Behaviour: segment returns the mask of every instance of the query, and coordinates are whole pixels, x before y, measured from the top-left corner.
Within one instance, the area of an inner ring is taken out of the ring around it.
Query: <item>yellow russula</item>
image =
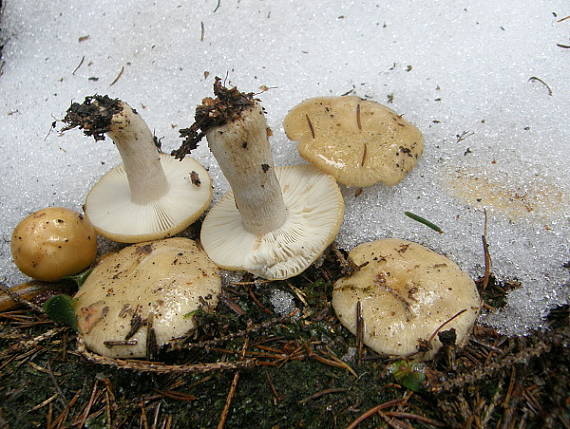
[[[216,306],[221,287],[221,280],[216,267],[194,241],[184,238],[171,238],[163,240],[141,243],[127,247],[104,258],[94,269],[75,296],[75,310],[80,334],[89,349],[102,355],[113,357],[149,358],[149,350],[154,347],[160,347],[172,339],[188,333],[194,328],[193,311],[200,309],[206,311]]]
[[[356,312],[357,303],[360,302],[364,324],[363,343],[380,354],[402,356],[412,355],[420,351],[421,340],[430,341],[430,350],[417,354],[418,359],[431,359],[441,346],[437,332],[455,329],[458,346],[466,343],[480,307],[480,299],[474,281],[449,259],[413,242],[397,239],[385,239],[359,245],[350,252],[350,257],[360,269],[351,276],[339,279],[334,285],[332,304],[341,323],[355,335],[357,327]]]
[[[96,233],[93,227],[83,215],[72,210],[59,207],[51,207],[34,212],[22,220],[13,231],[11,243],[11,251],[14,262],[23,273],[38,280],[49,281],[56,281],[65,276],[80,272],[94,262],[96,255]]]
[[[390,185],[396,185],[414,168],[424,148],[422,135],[418,129],[395,112],[379,103],[354,96],[322,97],[308,99],[293,108],[287,115],[284,121],[284,128],[287,135],[291,140],[299,142],[298,150],[302,157],[324,172],[333,176],[339,183],[349,186],[364,187],[379,183]]]

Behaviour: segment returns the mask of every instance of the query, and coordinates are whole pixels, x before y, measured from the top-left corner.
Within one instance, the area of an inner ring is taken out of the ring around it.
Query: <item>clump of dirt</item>
[[[203,99],[201,104],[196,108],[195,121],[189,128],[181,129],[180,134],[184,139],[180,148],[171,153],[178,159],[182,159],[198,146],[197,145],[211,128],[217,127],[236,120],[240,118],[241,114],[255,103],[254,93],[244,93],[239,91],[236,87],[230,88],[226,88],[219,77],[215,77],[214,92],[216,98],[207,97]]]
[[[105,140],[105,133],[110,131],[112,118],[116,114],[123,110],[119,99],[112,99],[107,96],[95,95],[86,97],[83,103],[74,102],[68,109],[65,118],[62,120],[68,125],[61,130],[64,131],[77,127],[82,130],[86,136],[91,136],[96,140]]]

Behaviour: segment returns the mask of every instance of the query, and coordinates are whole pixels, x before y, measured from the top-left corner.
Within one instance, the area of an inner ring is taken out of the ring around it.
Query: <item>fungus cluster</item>
[[[96,95],[71,105],[65,118],[66,130],[77,127],[96,140],[103,140],[107,134],[115,143],[124,163],[108,172],[89,192],[84,208],[86,217],[64,209],[49,209],[32,214],[17,226],[12,241],[13,258],[22,271],[38,279],[51,280],[80,271],[94,261],[96,250],[95,231],[112,240],[134,244],[102,259],[73,299],[79,333],[89,350],[111,357],[154,358],[162,345],[195,329],[193,314],[196,310],[210,311],[216,306],[222,285],[217,269],[244,270],[267,279],[286,279],[302,273],[334,241],[343,220],[344,202],[336,181],[347,186],[396,185],[416,164],[424,149],[420,131],[386,106],[356,97],[326,97],[309,99],[290,110],[283,125],[289,138],[299,142],[299,153],[312,164],[281,167],[274,166],[264,110],[252,94],[225,87],[216,77],[213,97],[204,98],[196,110],[194,125],[180,131],[185,141],[171,156],[161,153],[148,127],[138,113],[122,100]],[[340,321],[350,331],[361,336],[364,344],[381,354],[432,358],[441,345],[437,332],[454,329],[458,346],[465,342],[479,311],[479,297],[473,281],[448,259],[414,243],[396,239],[386,239],[360,245],[349,253],[357,269],[351,276],[339,279],[334,285],[332,305]],[[200,245],[186,238],[167,238],[185,229],[207,209],[211,200],[211,183],[205,168],[187,156],[204,137],[232,189],[205,216],[200,235]]]

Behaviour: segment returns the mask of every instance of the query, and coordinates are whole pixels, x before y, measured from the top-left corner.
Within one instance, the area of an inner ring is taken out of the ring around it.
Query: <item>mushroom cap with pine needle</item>
[[[158,348],[174,338],[190,333],[196,325],[191,313],[199,309],[207,311],[216,307],[221,287],[221,280],[216,266],[193,240],[180,237],[131,245],[116,253],[106,256],[94,269],[76,295],[74,305],[80,334],[89,349],[101,355],[118,358],[148,358],[148,335],[152,328]]]
[[[326,173],[335,177],[338,182],[347,186],[364,187],[379,183],[390,185],[396,185],[414,168],[423,151],[423,136],[417,128],[395,112],[379,103],[354,96],[341,96],[339,97],[321,97],[308,99],[293,108],[285,117],[284,128],[289,139],[299,142],[298,149],[302,157]]]
[[[437,333],[455,328],[457,346],[462,346],[466,343],[480,308],[480,299],[474,281],[449,259],[416,243],[399,239],[383,239],[358,245],[348,254],[354,263],[361,268],[349,277],[339,279],[334,285],[332,303],[338,318],[345,327],[355,335],[357,330],[356,307],[360,300],[364,322],[363,343],[378,353],[393,356],[405,356],[417,353],[417,359],[431,359],[441,346]],[[421,340],[429,341],[429,351],[420,351]]]

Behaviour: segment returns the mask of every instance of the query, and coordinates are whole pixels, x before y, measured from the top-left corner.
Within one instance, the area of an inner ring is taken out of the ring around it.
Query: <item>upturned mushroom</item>
[[[480,307],[480,299],[474,281],[452,261],[416,243],[398,239],[384,239],[359,245],[350,252],[349,256],[360,269],[348,277],[339,279],[334,285],[332,303],[339,320],[353,334],[357,334],[357,303],[360,302],[363,325],[363,343],[378,353],[393,356],[407,356],[414,355],[419,359],[431,359],[441,346],[437,333],[455,328],[457,346],[466,344]]]
[[[244,270],[268,279],[285,279],[299,274],[318,258],[329,244],[335,239],[343,219],[344,203],[337,184],[333,178],[308,165],[275,168],[268,139],[268,128],[263,110],[253,95],[239,92],[236,88],[226,89],[217,77],[214,86],[215,99],[206,98],[196,110],[195,125],[181,132],[187,139],[175,154],[181,158],[192,149],[202,137],[206,136],[211,151],[217,160],[232,189],[208,213],[202,225],[201,243],[210,258],[220,267],[230,270]]]
[[[97,244],[96,233],[93,227],[83,215],[67,208],[55,207],[50,207],[35,212],[20,221],[13,232],[11,242],[11,250],[14,263],[25,274],[38,280],[49,281],[56,281],[66,276],[78,273],[93,263],[96,257]]]
[[[177,237],[164,240],[134,244],[104,258],[94,269],[76,295],[74,304],[79,332],[87,348],[99,354],[111,357],[152,358],[158,349],[171,340],[191,332],[196,326],[191,313],[199,309],[206,311],[216,306],[221,287],[221,280],[217,268],[191,239]]]
[[[87,136],[91,136],[96,140],[104,140],[106,133],[114,141],[124,163],[107,172],[89,192],[84,207],[85,213],[99,234],[114,241],[132,243],[169,237],[183,230],[200,217],[210,204],[211,198],[210,179],[205,169],[195,160],[188,158],[181,163],[166,154],[159,153],[153,135],[140,115],[125,102],[105,96],[96,95],[88,98],[81,104],[73,102],[64,119],[68,125],[63,130],[79,127]]]
[[[284,128],[287,135],[291,140],[299,142],[298,150],[302,157],[326,173],[332,175],[339,183],[349,186],[363,187],[381,183],[392,186],[398,184],[415,166],[423,151],[423,137],[417,128],[395,112],[379,103],[354,96],[342,96],[340,97],[322,97],[308,99],[293,108],[287,115],[284,121]]]

